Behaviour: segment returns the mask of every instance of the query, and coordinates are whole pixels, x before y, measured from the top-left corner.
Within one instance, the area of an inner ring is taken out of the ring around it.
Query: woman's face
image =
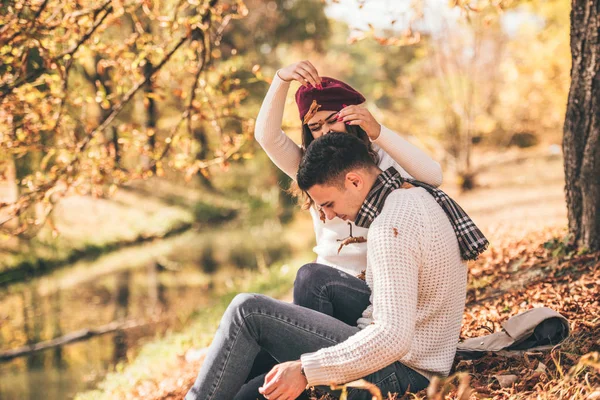
[[[324,111],[319,111],[309,120],[307,124],[312,135],[314,139],[316,139],[327,133],[332,132],[347,132],[346,126],[344,122],[337,120],[338,112],[334,111],[330,111],[322,110]]]

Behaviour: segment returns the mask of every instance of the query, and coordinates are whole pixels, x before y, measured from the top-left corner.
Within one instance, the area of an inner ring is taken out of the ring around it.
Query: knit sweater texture
[[[369,228],[367,246],[368,264],[366,272],[366,281],[372,292],[369,306],[359,320],[359,332],[337,345],[302,355],[301,360],[309,385],[326,385],[332,383],[345,383],[368,375],[398,361],[427,377],[448,376],[456,351],[466,296],[467,268],[461,257],[456,236],[446,214],[430,194],[422,188],[397,189],[387,197],[381,212]]]
[[[282,80],[276,73],[261,107],[255,126],[255,137],[270,158],[282,171],[295,180],[302,154],[301,148],[282,131],[283,112],[290,83]],[[438,187],[442,181],[441,166],[421,150],[391,130],[382,125],[380,136],[372,143],[379,156],[379,166],[383,171],[393,165],[403,177],[416,179]],[[334,267],[355,276],[365,269],[367,264],[367,243],[357,243],[344,246],[338,255],[339,240],[348,237],[351,232],[347,222],[337,218],[321,222],[318,211],[311,207],[310,211],[315,233],[316,245],[313,250],[317,255],[317,262]],[[368,229],[358,227],[351,222],[353,236],[367,237]]]

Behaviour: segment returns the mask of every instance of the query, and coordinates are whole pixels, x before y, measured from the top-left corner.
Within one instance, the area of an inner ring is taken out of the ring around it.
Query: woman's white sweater
[[[285,102],[290,84],[276,74],[261,107],[255,126],[255,138],[275,164],[290,177],[295,180],[302,154],[301,148],[281,130]],[[393,165],[403,177],[413,177],[434,186],[439,186],[442,181],[442,174],[440,165],[419,149],[388,128],[382,126],[381,134],[373,143],[379,155],[379,166],[383,171]],[[313,250],[317,255],[317,262],[337,268],[353,275],[358,275],[367,265],[367,243],[358,243],[347,245],[338,254],[339,240],[349,236],[349,227],[347,222],[337,218],[324,222],[320,220],[317,210],[311,208],[310,212],[312,217],[316,239],[316,245]],[[352,223],[353,236],[367,236],[367,229],[358,227]]]

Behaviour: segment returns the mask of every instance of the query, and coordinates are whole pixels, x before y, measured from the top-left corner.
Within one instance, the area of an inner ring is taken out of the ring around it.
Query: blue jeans
[[[303,265],[299,270],[294,283],[293,298],[293,304],[312,309],[333,317],[352,326],[356,326],[358,318],[362,316],[363,311],[370,303],[370,290],[365,282],[353,276],[331,267],[315,263]],[[258,392],[258,388],[262,386],[266,375],[277,363],[267,351],[261,350],[257,356],[246,382],[237,394],[233,400],[264,400],[265,398]],[[308,396],[304,395],[298,399],[308,400]]]
[[[251,372],[253,363],[260,351],[266,352],[278,362],[298,360],[302,354],[334,345],[345,340],[357,332],[356,320],[351,324],[316,310],[275,300],[262,295],[242,294],[234,299],[225,313],[198,377],[186,397],[187,400],[241,398],[241,387],[247,388],[251,383],[261,385],[265,376],[257,376],[244,386]],[[368,304],[368,288],[364,282],[326,266],[313,264],[302,267],[297,278],[308,275],[314,286],[310,293],[302,289],[298,279],[295,284],[295,300],[305,295],[317,307],[348,318],[354,317],[346,310],[342,311],[340,302],[354,291],[349,288],[357,289],[356,295],[367,297],[366,303],[356,315],[357,319]],[[418,391],[427,386],[428,380],[406,366],[396,362],[364,378],[378,385],[384,394],[388,392],[403,394],[407,389]],[[371,399],[366,391],[349,390],[349,398],[353,400]],[[361,305],[351,295],[350,303]],[[331,392],[328,387],[322,387],[324,391]],[[329,295],[333,301],[326,301]]]
[[[335,318],[349,325],[356,326],[358,320],[370,303],[370,296],[371,292],[366,282],[339,270],[322,264],[312,263],[302,266],[298,271],[294,285],[294,304],[315,310]]]

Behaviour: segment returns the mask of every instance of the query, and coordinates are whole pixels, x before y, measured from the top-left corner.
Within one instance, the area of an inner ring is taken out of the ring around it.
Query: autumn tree
[[[431,113],[439,116],[441,128],[440,138],[448,159],[454,167],[462,190],[474,189],[477,168],[472,161],[473,143],[475,139],[482,136],[486,130],[482,121],[489,120],[498,101],[501,82],[499,70],[505,51],[506,36],[502,31],[498,19],[490,16],[490,11],[482,11],[475,13],[469,13],[451,27],[446,17],[439,22],[438,31],[427,35],[427,69],[432,76],[432,91],[427,91],[439,111]]]
[[[84,2],[73,0],[12,0],[0,5],[0,161],[3,175],[15,177],[18,193],[15,200],[0,204],[0,230],[10,234],[19,234],[41,226],[59,199],[73,193],[103,195],[124,182],[163,173],[167,167],[190,176],[235,157],[252,130],[252,121],[241,113],[239,105],[247,93],[237,82],[230,83],[231,67],[219,64],[221,40],[230,21],[244,17],[248,12],[243,2],[214,0],[175,2],[108,0],[100,2]],[[199,147],[207,145],[196,140],[198,128],[214,137],[212,149],[197,157]],[[160,113],[168,114],[169,123],[158,126],[156,105],[159,100],[165,105],[180,104]],[[21,219],[17,226],[9,226],[17,218]],[[31,208],[38,208],[40,212],[30,213]]]
[[[579,248],[592,251],[600,250],[600,151],[600,91],[598,86],[600,82],[600,0],[572,0],[570,14],[571,80],[563,132],[563,145],[566,195],[569,231],[573,241]],[[486,0],[475,2],[457,0],[453,3],[468,15],[493,4],[499,11],[522,4],[523,2],[509,0],[492,3]],[[553,80],[557,82],[559,73],[554,62],[548,75],[555,75]],[[537,119],[537,124],[546,124],[547,113],[542,112]],[[552,16],[546,23],[554,23],[557,16]],[[558,5],[551,2],[543,7],[555,7]],[[545,89],[545,96],[551,96],[551,92]]]
[[[501,2],[482,1],[457,1],[454,10],[418,1],[406,13],[401,23],[395,23],[391,29],[379,30],[370,25],[370,30],[355,34],[351,42],[369,38],[386,47],[388,52],[396,51],[398,47],[404,48],[405,62],[395,68],[396,80],[392,86],[397,99],[406,101],[389,104],[390,108],[397,108],[395,114],[403,115],[402,131],[416,134],[420,130],[428,133],[423,135],[436,140],[443,153],[444,163],[456,172],[462,190],[469,190],[474,187],[477,168],[472,161],[473,143],[490,130],[490,120],[499,98],[501,80],[500,73],[500,64],[506,53],[505,47],[508,39],[502,29],[497,15],[507,5]]]
[[[572,59],[571,82],[564,128],[563,148],[565,160],[566,193],[569,223],[569,231],[577,245],[582,248],[594,251],[600,250],[600,86],[600,0],[573,0],[571,14],[571,51]]]

